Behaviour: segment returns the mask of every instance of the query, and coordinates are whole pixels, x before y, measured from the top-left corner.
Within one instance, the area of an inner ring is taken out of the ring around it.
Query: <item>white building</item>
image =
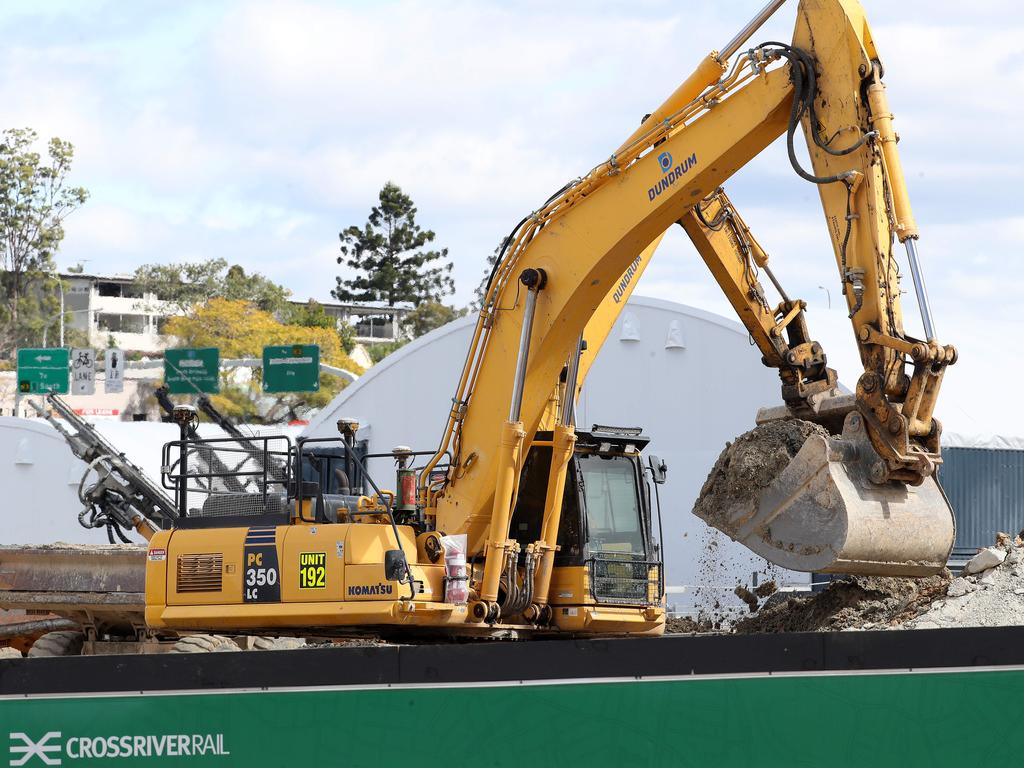
[[[780,386],[776,371],[764,367],[739,323],[675,303],[633,296],[592,367],[579,401],[577,422],[585,429],[594,424],[640,426],[652,438],[647,452],[661,457],[669,464],[668,482],[660,488],[669,605],[683,612],[738,602],[731,592],[738,583],[753,584],[769,578],[806,586],[810,576],[780,571],[697,519],[689,512],[710,469],[727,441],[752,428],[758,407],[780,403]],[[343,392],[311,421],[303,435],[310,437],[336,436],[336,421],[342,416],[354,418],[362,424],[358,437],[368,440],[369,453],[384,453],[400,443],[424,450],[437,446],[476,319],[467,316],[420,338],[384,359]],[[393,487],[393,462],[389,459],[371,460],[370,471],[382,487]]]
[[[143,293],[131,276],[105,276],[70,273],[61,273],[59,277],[64,296],[65,311],[68,315],[67,326],[87,333],[89,346],[102,348],[108,346],[108,341],[113,338],[115,345],[123,349],[150,353],[160,351],[167,346],[167,340],[163,333],[164,322],[176,311],[173,305],[161,300],[154,293]]]
[[[317,302],[322,306],[326,314],[334,318],[339,328],[345,323],[353,329],[356,342],[363,344],[371,344],[397,341],[407,338],[402,328],[405,318],[413,309],[412,305],[404,303],[391,306],[383,302],[373,303]],[[293,302],[297,305],[304,305],[308,302]]]
[[[106,276],[65,272],[58,275],[64,296],[65,311],[68,316],[66,327],[88,333],[88,344],[93,347],[106,347],[112,337],[119,348],[147,353],[161,352],[171,341],[163,334],[166,320],[180,311],[175,304],[163,300],[155,293],[142,291],[131,275]],[[402,327],[405,318],[414,307],[407,304],[390,306],[385,303],[354,303],[318,302],[340,327],[343,323],[353,328],[357,343],[368,344],[398,341],[407,338]],[[304,305],[309,302],[291,301],[295,305]],[[56,334],[56,328],[47,330]]]

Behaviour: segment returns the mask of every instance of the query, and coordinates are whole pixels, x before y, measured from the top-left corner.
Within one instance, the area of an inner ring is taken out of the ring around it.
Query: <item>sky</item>
[[[461,2],[455,0],[360,2],[135,2],[7,0],[0,7],[0,93],[5,127],[33,127],[43,138],[58,135],[76,145],[72,181],[91,190],[88,203],[68,219],[58,264],[63,269],[81,262],[90,273],[130,273],[138,264],[223,258],[281,282],[299,299],[328,300],[336,279],[339,230],[364,222],[384,182],[397,182],[417,203],[419,221],[452,256],[459,306],[471,299],[489,253],[514,224],[569,180],[598,164],[686,77],[709,49],[721,47],[763,4],[762,0],[729,0],[707,4],[644,0]],[[957,345],[962,358],[947,374],[937,414],[951,432],[1024,434],[1024,409],[1012,404],[1024,366],[1012,340],[1024,335],[1021,315],[1024,156],[1018,139],[1024,117],[1024,18],[1009,0],[974,0],[969,14],[951,0],[864,1],[886,73],[939,339]],[[847,384],[855,383],[859,364],[815,187],[794,176],[778,141],[725,185],[790,293],[808,301],[810,328]],[[636,292],[733,315],[682,230],[670,231]],[[750,42],[790,39],[796,1],[790,0]],[[920,332],[909,272],[903,264],[907,331]]]

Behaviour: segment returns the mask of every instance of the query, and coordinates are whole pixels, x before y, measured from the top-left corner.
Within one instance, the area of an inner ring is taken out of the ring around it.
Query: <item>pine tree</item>
[[[426,301],[439,301],[445,296],[454,293],[454,284],[451,277],[452,265],[447,259],[449,250],[423,250],[424,246],[435,241],[435,232],[421,229],[415,220],[417,211],[411,199],[395,183],[387,182],[379,193],[379,204],[373,207],[365,227],[351,226],[339,233],[342,254],[336,260],[355,275],[349,278],[338,277],[332,295],[340,301],[385,302],[391,307],[399,302],[410,302],[417,306]]]

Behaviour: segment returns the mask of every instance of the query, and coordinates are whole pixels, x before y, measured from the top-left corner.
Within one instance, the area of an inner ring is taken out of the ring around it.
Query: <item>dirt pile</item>
[[[704,484],[693,509],[694,514],[720,530],[729,530],[731,521],[741,512],[753,513],[761,494],[788,465],[809,437],[816,434],[827,437],[828,433],[823,427],[806,421],[791,419],[761,425],[741,435],[723,450]]]
[[[824,590],[812,596],[788,599],[771,605],[775,598],[758,612],[737,622],[733,630],[738,633],[862,630],[866,629],[909,628],[927,629],[954,627],[1024,625],[1024,540],[999,533],[995,546],[983,550],[969,562],[962,575],[952,578],[949,572],[922,579],[881,577],[852,577],[833,582]]]
[[[759,612],[736,623],[735,631],[742,634],[776,632],[824,631],[877,628],[901,624],[927,611],[933,601],[945,595],[951,579],[949,572],[945,571],[939,575],[921,579],[886,577],[854,577],[832,582],[822,591],[812,596],[790,598],[762,608]]]
[[[693,618],[686,616],[679,616],[675,617],[669,617],[666,621],[665,633],[670,634],[684,634],[707,633],[717,631],[721,628],[715,625],[715,623],[709,619],[699,618]]]

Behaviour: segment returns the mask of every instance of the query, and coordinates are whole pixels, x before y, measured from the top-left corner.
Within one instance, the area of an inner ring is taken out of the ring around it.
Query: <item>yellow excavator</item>
[[[399,627],[448,633],[549,632],[660,634],[664,627],[663,569],[658,544],[657,484],[664,481],[664,465],[642,455],[647,440],[639,429],[601,426],[577,430],[574,403],[587,371],[663,235],[675,223],[682,225],[759,348],[765,364],[780,371],[783,406],[762,411],[758,421],[795,418],[823,425],[751,506],[716,510],[709,521],[772,562],[797,570],[920,576],[943,569],[954,538],[953,513],[935,479],[941,425],[932,415],[943,376],[957,352],[937,341],[917,250],[918,233],[906,191],[878,52],[862,8],[855,0],[800,0],[792,42],[743,46],[785,0],[773,0],[720,51],[714,51],[605,161],[558,191],[513,229],[494,268],[438,448],[429,451],[395,448],[396,491],[381,490],[369,474],[355,438],[357,424],[341,420],[338,455],[309,462],[310,441],[267,438],[197,442],[187,436],[194,412],[176,408],[183,438],[165,447],[163,482],[175,495],[175,524],[148,539],[145,618],[150,627],[187,631],[300,631]],[[824,352],[809,334],[803,301],[787,297],[762,250],[720,185],[782,135],[795,173],[818,188],[863,366],[854,394],[841,394]],[[911,338],[903,328],[896,240],[905,247],[926,338]],[[802,167],[794,146],[798,127],[805,136],[811,167]],[[241,494],[224,485],[229,474],[259,489]],[[779,297],[769,301],[761,273]]]

